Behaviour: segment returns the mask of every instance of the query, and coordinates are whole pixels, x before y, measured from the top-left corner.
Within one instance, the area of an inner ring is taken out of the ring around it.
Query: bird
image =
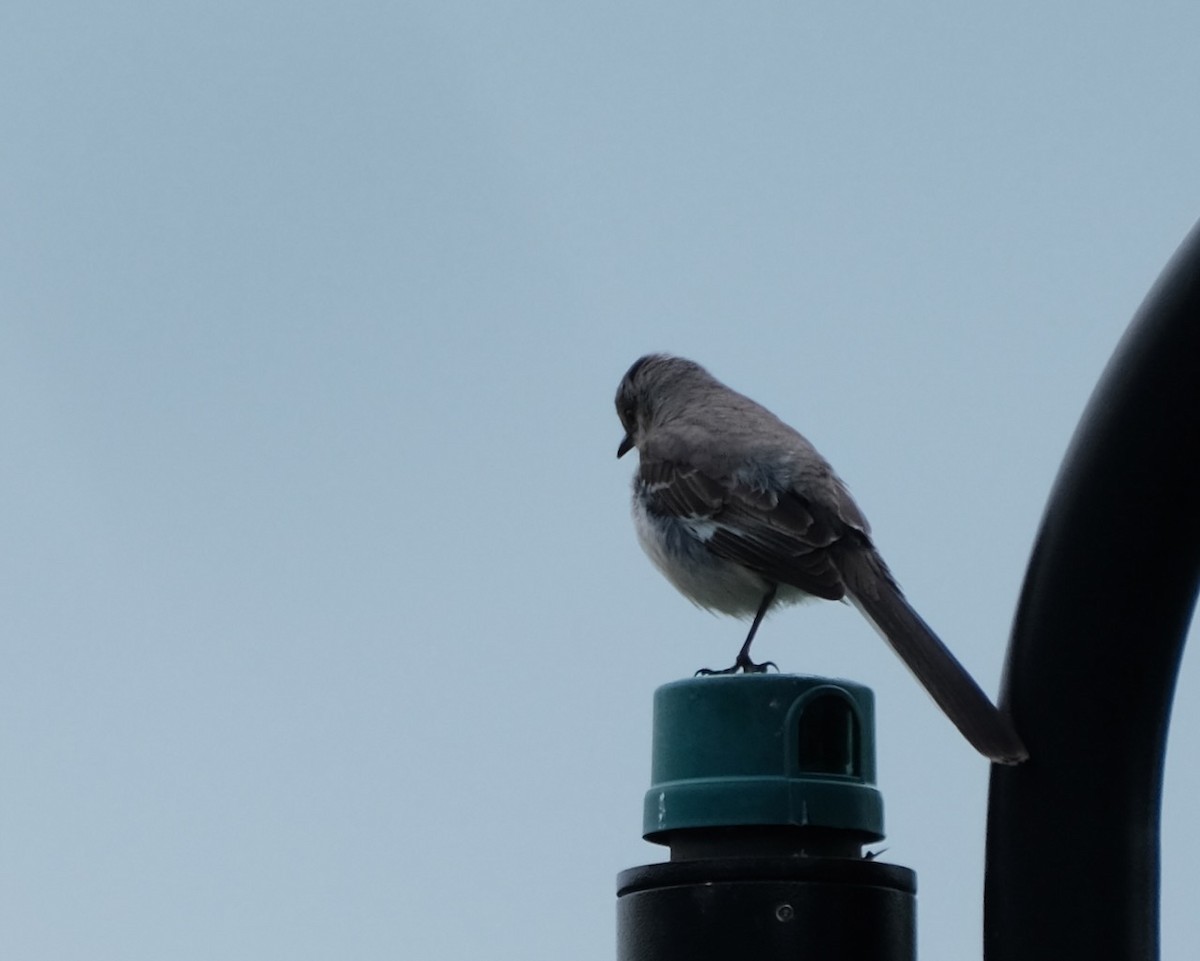
[[[680,592],[703,609],[752,620],[733,666],[720,671],[702,670],[703,674],[762,673],[775,664],[753,662],[749,649],[768,610],[814,598],[850,602],[865,615],[973,747],[993,762],[1014,765],[1029,755],[1009,716],[998,709],[907,600],[873,542],[868,523],[839,476],[806,438],[758,403],[722,383],[696,362],[667,354],[647,354],[634,362],[620,382],[614,402],[624,433],[616,454],[619,459],[636,447],[640,461],[632,480],[632,512],[638,540],[651,561]]]

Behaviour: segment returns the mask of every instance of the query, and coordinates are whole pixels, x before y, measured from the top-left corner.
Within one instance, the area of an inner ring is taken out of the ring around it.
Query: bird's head
[[[616,412],[626,432],[617,450],[618,459],[635,447],[640,447],[647,430],[661,412],[660,400],[664,395],[664,387],[678,378],[698,374],[707,376],[700,366],[686,359],[664,354],[648,354],[636,360],[621,380],[615,397]]]

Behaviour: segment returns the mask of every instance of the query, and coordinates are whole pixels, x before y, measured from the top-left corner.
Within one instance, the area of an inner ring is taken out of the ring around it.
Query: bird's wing
[[[651,511],[681,521],[713,554],[740,564],[778,583],[790,585],[816,596],[837,601],[845,595],[845,587],[830,548],[851,531],[830,512],[823,511],[793,491],[756,490],[738,482],[718,480],[691,464],[641,457],[638,476]]]

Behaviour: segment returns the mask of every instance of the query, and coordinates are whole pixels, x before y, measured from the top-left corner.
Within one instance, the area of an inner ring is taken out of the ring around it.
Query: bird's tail
[[[880,557],[872,550],[860,551],[840,564],[850,599],[864,614],[900,657],[962,734],[979,752],[997,763],[1016,764],[1029,758],[1028,752],[1008,717],[996,708],[964,668],[917,613],[911,608]]]

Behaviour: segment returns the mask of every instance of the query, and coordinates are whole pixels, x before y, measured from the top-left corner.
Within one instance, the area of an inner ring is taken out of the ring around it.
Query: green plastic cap
[[[807,828],[846,834],[867,843],[883,839],[883,802],[875,783],[874,700],[870,688],[848,681],[809,676],[778,674],[701,676],[666,684],[655,692],[651,787],[644,799],[644,838],[666,845],[674,832],[702,829],[755,828]]]

